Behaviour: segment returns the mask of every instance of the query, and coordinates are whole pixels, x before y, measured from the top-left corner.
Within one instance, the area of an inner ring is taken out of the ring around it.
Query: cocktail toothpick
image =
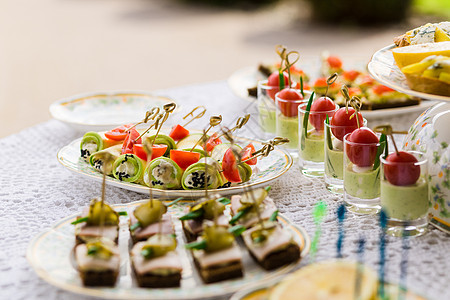
[[[194,120],[203,117],[206,112],[206,108],[203,106],[198,106],[193,109],[193,110],[183,117],[183,121],[184,120],[189,117],[191,117],[191,119],[184,124],[183,127],[185,127],[189,124]],[[196,115],[194,115],[194,112],[199,109],[201,111]]]
[[[202,136],[195,144],[190,151],[191,153],[199,143],[204,139],[211,128],[216,126],[220,124],[222,121],[222,116],[220,115],[216,116],[214,116],[210,117],[209,126],[204,132]]]

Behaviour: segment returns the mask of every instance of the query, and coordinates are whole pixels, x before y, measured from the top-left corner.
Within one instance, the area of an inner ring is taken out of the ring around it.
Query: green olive
[[[253,191],[250,191],[242,195],[240,202],[243,205],[237,210],[240,211],[246,209],[249,207],[258,207],[268,195],[268,193],[264,188],[260,188]]]
[[[162,201],[157,200],[153,199],[152,203],[149,201],[143,203],[137,207],[134,211],[134,215],[143,228],[149,225],[159,221],[163,214],[167,213],[167,208]]]
[[[163,256],[167,253],[176,249],[177,243],[176,239],[172,235],[162,234],[156,234],[149,238],[146,243],[142,248],[143,253],[149,253],[146,258]]]
[[[206,201],[204,205],[203,204],[204,214],[204,218],[207,219],[212,220],[216,217],[222,214],[222,213],[225,209],[225,205],[219,202],[215,199],[211,199],[211,200]]]
[[[99,258],[104,259],[109,259],[114,254],[114,250],[112,250],[116,247],[114,243],[114,242],[109,239],[105,238],[100,238],[86,244],[87,250],[88,255],[92,255]]]
[[[93,199],[90,205],[87,224],[93,226],[97,226],[101,225],[102,220],[104,222],[103,225],[119,225],[119,217],[118,213],[111,208],[108,204],[104,203],[97,199]]]
[[[249,180],[252,174],[252,170],[250,166],[248,164],[244,163],[238,165],[238,169],[240,176],[242,180],[242,182],[245,182]]]
[[[255,226],[255,230],[251,232],[250,236],[252,240],[256,243],[261,243],[267,240],[269,237],[274,231],[277,225],[277,223],[272,221],[266,221],[261,224],[259,224]]]
[[[208,252],[213,252],[231,247],[235,241],[233,234],[230,233],[226,227],[222,226],[211,225],[204,227],[203,237],[207,245],[205,250]]]

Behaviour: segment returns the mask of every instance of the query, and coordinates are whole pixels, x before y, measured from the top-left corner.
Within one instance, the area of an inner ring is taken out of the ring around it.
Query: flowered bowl
[[[404,150],[418,150],[424,152],[428,158],[429,174],[429,190],[431,223],[444,231],[450,233],[450,134],[450,102],[439,103],[423,112],[410,129],[404,141],[403,146]]]

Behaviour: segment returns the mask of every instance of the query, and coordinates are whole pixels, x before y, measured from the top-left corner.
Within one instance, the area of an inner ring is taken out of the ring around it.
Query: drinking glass
[[[387,229],[387,234],[395,236],[416,236],[421,235],[427,232],[428,222],[428,211],[430,206],[428,176],[428,162],[423,153],[415,151],[407,151],[417,159],[417,162],[408,162],[388,161],[381,154],[381,194],[380,192],[381,207],[386,213],[388,218]]]
[[[384,147],[384,141],[382,146],[379,142],[369,143],[355,143],[348,140],[350,133],[344,136],[344,158],[343,162],[344,190],[344,201],[347,209],[352,212],[359,214],[374,214],[379,212],[381,208],[380,203],[380,163],[374,164],[377,160],[377,151],[379,147]],[[381,135],[377,134],[378,138]]]
[[[324,147],[324,178],[327,189],[332,193],[343,194],[344,190],[343,179],[343,170],[344,150],[343,138],[346,134],[354,131],[358,127],[352,126],[345,126],[331,125],[332,121],[332,117],[330,120],[330,125],[325,122],[324,139],[325,140]],[[368,121],[364,118],[364,125],[365,127]]]
[[[316,112],[310,110],[308,119],[305,119],[307,102],[298,107],[299,131],[299,141],[298,145],[299,153],[299,160],[298,160],[300,168],[303,174],[310,177],[322,177],[324,173],[324,122],[327,116],[331,118],[339,107],[337,104],[334,110]]]

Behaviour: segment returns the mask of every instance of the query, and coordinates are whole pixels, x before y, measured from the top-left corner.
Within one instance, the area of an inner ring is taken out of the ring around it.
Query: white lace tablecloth
[[[28,244],[33,237],[62,218],[80,211],[80,208],[86,206],[92,197],[100,194],[100,184],[78,176],[62,167],[56,160],[56,154],[59,149],[83,134],[56,120],[51,120],[0,140],[1,155],[0,160],[1,171],[0,176],[0,299],[79,299],[83,297],[60,290],[46,283],[36,275],[26,260],[25,255]],[[281,212],[306,229],[309,234],[313,236],[315,228],[311,212],[314,204],[321,199],[328,203],[329,212],[323,224],[322,235],[317,255],[318,261],[336,257],[336,243],[338,232],[335,211],[343,198],[326,192],[323,180],[306,178],[299,171],[295,164],[290,171],[272,184],[273,188],[270,194],[274,199]],[[408,287],[425,294],[434,299],[450,299],[450,236],[431,227],[430,232],[424,236],[410,239],[409,259],[407,278]],[[237,98],[227,86],[225,82],[215,82],[207,84],[170,89],[159,93],[171,97],[184,107],[183,112],[198,105],[206,105],[209,114],[223,114],[225,124],[231,124],[246,111],[254,115],[253,120],[242,133],[263,138],[256,124],[256,107],[249,102]],[[353,260],[357,260],[357,240],[361,237],[366,238],[365,262],[378,270],[379,256],[378,248],[379,230],[376,216],[355,216],[348,214],[345,224],[346,235],[343,252],[345,257]],[[389,238],[386,250],[386,271],[388,280],[398,283],[400,271],[401,249],[401,239]],[[108,187],[105,195],[110,203],[126,203],[141,199],[142,195],[118,188]],[[302,263],[309,263],[307,257]],[[203,124],[198,122],[193,127]]]

